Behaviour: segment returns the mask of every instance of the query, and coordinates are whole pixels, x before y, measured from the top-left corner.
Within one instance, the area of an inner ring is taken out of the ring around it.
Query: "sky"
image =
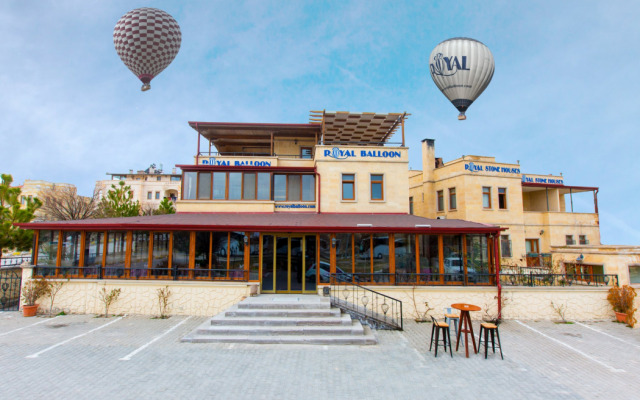
[[[410,168],[421,169],[420,140],[435,138],[436,156],[448,161],[464,155],[494,156],[498,162],[519,163],[524,174],[562,174],[566,185],[599,187],[598,199],[602,244],[640,245],[640,214],[636,209],[640,195],[639,80],[634,78],[640,63],[640,3],[631,1],[375,1],[96,1],[3,1],[0,9],[0,172],[12,174],[17,185],[29,178],[76,184],[81,194],[90,195],[97,180],[106,179],[106,174],[147,168],[151,163],[162,164],[166,172],[177,164],[191,164],[197,148],[197,133],[187,125],[187,121],[308,123],[309,110],[412,113],[406,124],[406,142],[410,149]],[[182,34],[182,46],[174,62],[151,82],[152,90],[141,93],[139,80],[125,67],[115,52],[112,36],[115,23],[129,10],[144,6],[164,9],[178,21]],[[495,59],[495,74],[488,88],[469,109],[466,121],[457,121],[457,111],[433,84],[428,68],[430,51],[443,40],[459,36],[477,38],[489,47]],[[576,210],[593,211],[592,195],[574,197]]]

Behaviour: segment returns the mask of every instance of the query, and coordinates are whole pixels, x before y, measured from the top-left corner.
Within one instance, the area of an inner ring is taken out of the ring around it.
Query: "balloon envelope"
[[[466,119],[465,113],[468,108],[488,86],[494,74],[494,59],[488,47],[475,39],[465,38],[452,38],[442,42],[435,47],[430,56],[430,70],[433,81],[442,92],[460,112],[458,119]]]
[[[143,83],[142,91],[148,90],[150,81],[170,64],[178,53],[181,43],[181,32],[178,24],[172,16],[161,10],[153,8],[139,8],[126,13],[117,23],[114,29],[113,38],[116,52],[124,63]]]

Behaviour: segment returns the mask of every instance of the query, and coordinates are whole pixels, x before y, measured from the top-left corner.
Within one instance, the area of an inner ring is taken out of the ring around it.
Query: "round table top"
[[[464,303],[455,303],[457,304],[452,304],[451,307],[462,311],[479,311],[482,309],[478,306]]]

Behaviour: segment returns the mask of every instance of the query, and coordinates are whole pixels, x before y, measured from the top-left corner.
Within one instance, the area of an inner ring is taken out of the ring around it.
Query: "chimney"
[[[176,167],[172,168],[172,174],[176,174],[176,168],[174,168]]]
[[[422,139],[422,156],[423,182],[434,182],[433,172],[436,166],[435,149],[435,139]]]

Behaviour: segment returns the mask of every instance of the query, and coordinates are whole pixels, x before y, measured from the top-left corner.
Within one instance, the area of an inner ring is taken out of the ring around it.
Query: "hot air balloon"
[[[466,120],[465,113],[469,106],[476,100],[489,84],[494,74],[494,59],[488,47],[476,40],[468,38],[452,38],[442,42],[435,47],[430,56],[430,70],[433,81],[442,92],[460,112],[458,120]]]
[[[124,63],[143,83],[141,90],[145,91],[150,89],[150,81],[168,66],[173,60],[179,51],[181,43],[181,32],[178,24],[172,16],[161,10],[153,8],[139,8],[131,11],[122,16],[114,28],[113,38],[116,52]]]

